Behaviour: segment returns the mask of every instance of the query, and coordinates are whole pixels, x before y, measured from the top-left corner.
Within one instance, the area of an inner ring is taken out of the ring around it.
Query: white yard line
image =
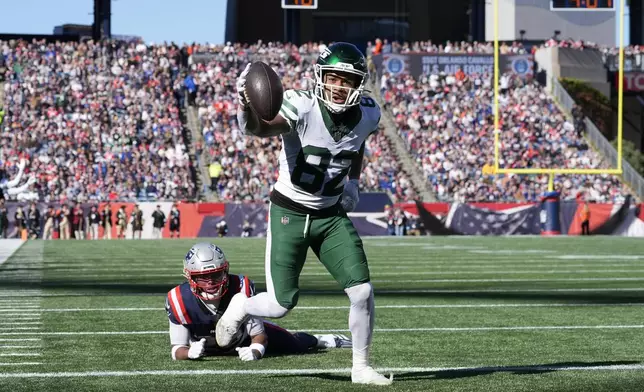
[[[392,276],[412,276],[427,275],[431,276],[450,275],[543,275],[570,274],[589,274],[612,273],[628,273],[632,274],[639,273],[644,273],[644,269],[625,269],[575,270],[518,270],[496,269],[488,269],[480,271],[472,270],[456,270],[434,271],[412,271],[382,272],[375,268],[371,268],[371,274],[372,278]],[[77,280],[98,278],[105,279],[116,279],[121,278],[124,274],[112,273],[96,274],[80,274],[75,276]],[[328,272],[304,272],[299,275],[304,278],[308,276],[315,277],[322,276],[332,278]],[[176,278],[178,274],[146,274],[146,278]],[[256,282],[264,282],[262,274],[252,279]],[[397,281],[405,282],[402,279]]]
[[[303,368],[299,369],[267,369],[215,370],[211,369],[197,370],[150,370],[128,371],[98,371],[76,372],[33,372],[11,373],[0,373],[0,378],[57,378],[80,377],[120,377],[143,376],[174,376],[197,375],[254,375],[259,376],[282,375],[288,375],[337,374],[351,374],[351,368]],[[644,365],[640,364],[630,365],[582,366],[545,365],[507,366],[457,367],[384,367],[375,369],[383,373],[392,373],[445,372],[503,372],[539,371],[635,371],[644,370]]]
[[[5,357],[24,356],[40,356],[43,354],[39,353],[0,353],[0,357]]]
[[[644,325],[563,325],[561,326],[511,326],[489,327],[434,327],[412,328],[375,328],[374,332],[390,333],[391,332],[483,332],[506,331],[532,331],[555,330],[600,330],[623,329],[644,329]],[[78,331],[62,332],[58,331],[54,332],[0,332],[1,335],[58,336],[74,336],[89,335],[93,336],[106,335],[147,335],[168,334],[168,330],[160,330],[158,331]],[[301,332],[318,333],[345,332],[349,332],[349,329],[326,329],[316,330],[306,329]],[[292,332],[297,332],[300,330],[292,330]]]
[[[644,307],[644,303],[625,303],[523,303],[477,304],[422,304],[400,305],[377,305],[375,309],[411,309],[454,308],[523,308],[542,307],[546,308],[555,307]],[[164,311],[163,307],[108,307],[104,308],[56,308],[42,309],[42,312],[72,312],[115,311],[123,312],[134,311]],[[349,306],[297,306],[296,310],[349,310]]]
[[[0,366],[29,366],[42,365],[42,363],[38,362],[11,362],[9,363],[0,363]]]
[[[35,341],[40,341],[43,339],[39,338],[22,338],[18,339],[8,338],[0,338],[0,342],[16,342]]]
[[[386,280],[372,279],[371,282],[376,283],[493,283],[516,282],[579,282],[602,281],[613,281],[618,282],[622,281],[626,282],[631,281],[635,282],[644,281],[644,277],[598,277],[596,278],[538,278],[534,279],[530,278],[504,279],[428,279],[406,280]],[[307,281],[313,283],[324,283],[328,281]],[[335,283],[335,281],[330,280],[327,282],[331,282]]]
[[[42,347],[38,346],[20,345],[0,345],[0,349],[4,349],[11,348],[13,349],[18,348],[40,348]]]
[[[446,289],[415,289],[407,290],[375,289],[375,294],[397,294],[420,293],[482,293],[486,292],[503,293],[508,293],[525,292],[527,293],[538,292],[633,292],[644,291],[644,287],[618,288],[600,288],[552,288],[530,289],[488,289],[484,288],[478,289],[464,289],[460,290]],[[131,297],[140,296],[148,296],[159,297],[159,292],[116,293],[108,291],[91,292],[45,293],[31,296],[44,297],[75,297],[79,296],[86,297],[94,297],[98,296],[111,297],[119,295]],[[310,290],[303,288],[301,291],[307,294],[328,293],[328,291]],[[9,296],[13,296],[10,294],[0,293],[0,295]],[[16,293],[16,297],[21,296]],[[99,284],[96,288],[100,288]],[[39,311],[45,310],[41,308]]]

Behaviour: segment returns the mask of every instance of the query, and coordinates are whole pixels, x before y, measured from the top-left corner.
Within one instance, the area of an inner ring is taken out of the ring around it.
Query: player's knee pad
[[[350,300],[352,306],[367,306],[373,294],[373,289],[371,283],[367,282],[345,289],[345,293],[346,292]]]

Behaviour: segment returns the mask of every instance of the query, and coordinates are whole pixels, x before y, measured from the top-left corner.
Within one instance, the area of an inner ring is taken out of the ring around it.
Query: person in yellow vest
[[[2,125],[5,114],[5,112],[2,106],[0,106],[0,125]]]
[[[487,163],[483,166],[482,170],[482,174],[485,176],[489,176],[494,174],[494,166],[492,165],[493,164]]]
[[[211,185],[210,187],[211,191],[216,192],[217,188],[217,184],[222,171],[223,170],[221,164],[217,161],[213,161],[209,166],[209,173],[211,180]]]
[[[589,227],[590,211],[588,201],[586,201],[583,206],[581,212],[581,227],[582,235],[590,235]]]

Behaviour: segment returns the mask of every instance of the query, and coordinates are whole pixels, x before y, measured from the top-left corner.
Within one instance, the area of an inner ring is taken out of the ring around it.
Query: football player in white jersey
[[[237,82],[240,105],[237,119],[243,132],[261,137],[282,136],[282,148],[279,159],[279,177],[271,194],[265,261],[267,292],[250,298],[238,294],[231,299],[234,304],[221,318],[216,327],[216,340],[221,345],[228,345],[248,317],[281,318],[297,305],[299,293],[299,276],[310,247],[335,279],[342,285],[350,300],[349,328],[352,334],[353,348],[352,379],[353,383],[387,385],[393,380],[376,372],[369,364],[369,354],[374,324],[374,299],[367,261],[362,242],[347,214],[355,209],[359,199],[359,179],[362,167],[365,141],[369,135],[377,131],[380,118],[380,109],[373,99],[363,94],[368,75],[365,57],[353,44],[337,43],[322,51],[315,65],[316,84],[313,91],[286,90],[278,117],[268,122],[259,120],[249,107],[245,94],[245,79],[249,66],[240,75]]]

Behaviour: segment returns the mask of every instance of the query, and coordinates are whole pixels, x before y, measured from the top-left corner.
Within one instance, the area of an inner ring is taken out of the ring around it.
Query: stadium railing
[[[617,151],[588,117],[584,119],[586,126],[586,137],[596,149],[606,157],[610,163],[611,168],[617,168]],[[622,159],[622,166],[623,170],[622,177],[623,181],[633,190],[640,200],[644,200],[644,179],[626,160]],[[553,89],[552,94],[562,106],[571,114],[575,102],[560,83],[557,78],[553,78]]]

